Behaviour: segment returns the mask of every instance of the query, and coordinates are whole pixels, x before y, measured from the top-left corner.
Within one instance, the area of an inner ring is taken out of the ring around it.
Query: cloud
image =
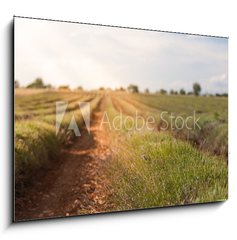
[[[210,83],[219,84],[226,83],[227,81],[227,77],[226,73],[223,73],[223,74],[211,77],[209,80]]]
[[[226,73],[221,73],[223,74],[216,75],[209,78],[205,85],[206,90],[207,89],[210,89],[209,92],[216,93],[228,93],[228,77]]]
[[[223,83],[211,79],[216,76],[227,75],[227,39],[205,37],[156,32],[86,25],[44,21],[16,18],[15,39],[15,78],[19,80],[22,85],[26,85],[35,79],[36,77],[41,76],[46,82],[57,86],[63,84],[67,84],[74,88],[81,85],[85,88],[91,89],[102,86],[115,88],[121,86],[126,86],[130,83],[138,84],[141,89],[150,88],[151,91],[155,91],[161,88],[170,89],[178,89],[183,88],[188,91],[191,91],[193,82],[199,82],[202,86],[203,92],[217,92],[215,91],[227,92],[227,77],[222,79]]]

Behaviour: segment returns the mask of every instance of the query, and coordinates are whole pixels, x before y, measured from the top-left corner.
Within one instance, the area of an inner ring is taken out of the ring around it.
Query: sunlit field
[[[222,200],[227,198],[227,162],[226,160],[228,148],[227,141],[227,98],[183,96],[162,96],[138,94],[134,95],[113,93],[107,101],[107,109],[112,120],[121,110],[124,116],[128,114],[133,117],[136,110],[141,114],[147,116],[153,115],[158,117],[154,129],[150,131],[146,129],[139,131],[126,131],[131,128],[125,125],[121,132],[115,131],[115,135],[118,141],[113,147],[112,159],[108,168],[115,189],[113,199],[120,210],[162,206],[178,205]],[[161,130],[162,123],[158,113],[163,111],[172,112],[176,115],[187,116],[192,113],[195,108],[200,118],[201,130],[197,130],[187,131],[187,129],[172,130],[168,127],[166,131]],[[131,122],[127,121],[127,125],[131,124]]]
[[[15,168],[16,190],[17,193],[24,190],[24,186],[35,173],[39,169],[46,166],[51,161],[58,157],[63,146],[71,143],[74,137],[73,132],[67,129],[71,119],[72,115],[74,115],[79,126],[83,124],[80,110],[78,108],[78,102],[90,102],[91,110],[96,109],[101,98],[101,94],[93,92],[88,92],[48,91],[44,91],[40,93],[36,93],[30,94],[31,90],[20,90],[18,95],[18,90],[16,90],[15,99]],[[56,101],[64,101],[68,102],[68,106],[62,122],[60,131],[57,135],[55,129]]]
[[[226,199],[228,192],[227,184],[228,128],[227,97],[201,96],[190,96],[129,93],[122,91],[111,91],[105,90],[88,92],[84,91],[44,91],[39,93],[20,90],[16,90],[15,99],[15,166],[16,194],[20,196],[26,194],[26,189],[30,187],[36,173],[42,171],[47,172],[47,166],[53,163],[56,168],[57,160],[62,154],[63,149],[67,148],[74,144],[75,134],[68,126],[73,114],[79,127],[85,129],[85,125],[82,118],[83,108],[78,110],[78,102],[90,102],[90,113],[93,122],[94,112],[101,112],[101,118],[98,124],[99,130],[105,132],[109,142],[110,156],[101,170],[108,180],[106,191],[110,192],[108,199],[111,203],[109,211],[114,211],[141,208],[188,204],[204,202],[219,201]],[[55,101],[67,101],[68,105],[59,133],[55,132]],[[180,128],[184,124],[179,120],[175,121],[178,116],[186,117],[193,116],[194,110],[201,129],[194,129]],[[144,127],[142,121],[147,119],[152,116],[154,120]],[[169,118],[171,112],[174,119]],[[139,116],[135,127],[135,119]],[[116,121],[113,120],[119,116]]]

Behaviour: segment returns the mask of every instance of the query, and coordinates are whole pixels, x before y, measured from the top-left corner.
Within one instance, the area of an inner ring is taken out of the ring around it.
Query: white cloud
[[[227,75],[228,74],[224,73],[223,74],[211,77],[209,80],[210,83],[226,83],[227,81]]]
[[[141,89],[149,88],[154,91],[161,88],[171,89],[172,88],[177,89],[184,88],[189,91],[192,87],[193,82],[199,81],[203,88],[204,92],[217,92],[215,91],[227,92],[227,77],[222,79],[224,85],[219,83],[220,79],[215,81],[210,79],[216,76],[227,75],[227,39],[222,39],[146,31],[76,24],[44,21],[16,18],[15,39],[15,78],[19,80],[22,85],[26,85],[33,81],[36,77],[41,76],[46,82],[57,86],[63,84],[69,84],[72,88],[81,85],[89,89],[101,86],[112,87],[126,86],[130,83],[138,84]]]

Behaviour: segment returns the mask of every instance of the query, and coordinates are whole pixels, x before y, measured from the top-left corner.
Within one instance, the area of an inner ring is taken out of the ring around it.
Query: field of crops
[[[227,138],[228,134],[227,113],[227,98],[183,96],[170,96],[137,94],[113,93],[107,99],[106,108],[111,121],[122,112],[122,117],[130,116],[129,120],[124,122],[123,128],[119,131],[115,130],[112,138],[115,140],[119,133],[119,140],[113,144],[113,157],[108,168],[115,191],[113,198],[119,210],[153,207],[158,206],[168,206],[172,205],[216,201],[222,200],[227,198],[227,154],[228,149]],[[189,130],[185,128],[172,130],[168,127],[166,131],[161,131],[162,121],[159,114],[164,111],[185,117],[193,113],[194,109],[200,119],[201,130],[197,129]],[[154,116],[155,122],[153,122],[154,127],[151,131],[146,129],[138,130],[132,128],[136,110],[139,115],[145,117]],[[111,131],[111,128],[106,130]]]
[[[198,148],[212,153],[217,155],[221,155],[226,158],[228,154],[228,98],[214,97],[177,96],[173,95],[169,96],[165,95],[137,94],[127,95],[129,94],[117,94],[116,104],[117,110],[121,111],[125,114],[130,114],[134,115],[136,111],[141,115],[145,117],[148,116],[153,116],[157,123],[158,130],[163,130],[161,129],[169,130],[172,135],[180,139],[186,140],[194,144]],[[187,123],[188,129],[179,118],[187,119],[189,116],[193,117],[194,113],[197,120],[198,118],[198,126],[200,127],[193,128],[192,118]],[[173,117],[173,125],[171,122],[171,113]]]
[[[78,124],[79,125],[83,124],[81,112],[84,109],[79,109],[78,102],[90,102],[92,112],[96,108],[100,100],[101,96],[97,93],[57,91],[45,92],[29,94],[26,89],[24,93],[20,92],[15,94],[15,172],[16,186],[21,185],[16,189],[20,191],[35,172],[44,167],[47,166],[48,162],[57,159],[63,146],[70,144],[75,136],[71,130],[68,130],[68,126],[71,120],[71,117],[74,115]],[[68,107],[61,123],[60,132],[56,134],[55,126],[56,116],[56,101],[64,101],[68,103]]]
[[[15,165],[16,191],[20,193],[35,172],[47,166],[48,162],[55,160],[60,154],[61,149],[66,145],[73,144],[74,133],[67,128],[74,113],[79,127],[84,124],[78,105],[78,101],[85,102],[90,102],[92,117],[94,111],[101,105],[100,111],[106,116],[106,121],[100,124],[101,131],[105,131],[109,139],[111,155],[106,165],[105,173],[109,180],[109,188],[113,188],[113,193],[110,197],[110,201],[113,202],[113,208],[108,210],[119,210],[187,204],[203,202],[218,201],[226,199],[228,194],[227,178],[228,134],[228,98],[222,97],[209,97],[181,96],[146,94],[130,94],[125,92],[115,91],[86,92],[82,91],[74,92],[70,91],[48,91],[31,94],[15,94]],[[55,101],[68,101],[68,107],[62,123],[61,131],[56,135],[55,128]],[[194,111],[199,121],[200,129],[193,129],[181,128],[182,122],[177,118],[176,128],[172,128],[170,113],[174,115],[174,120],[179,116],[186,118],[193,115]],[[155,121],[151,121],[145,128],[143,122],[151,118]],[[165,111],[164,119],[160,116]],[[134,122],[139,117],[134,128]]]

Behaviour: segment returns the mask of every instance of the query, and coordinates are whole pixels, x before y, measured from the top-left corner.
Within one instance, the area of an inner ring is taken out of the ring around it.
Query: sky
[[[101,87],[117,88],[121,86],[126,88],[130,84],[136,84],[142,92],[147,88],[152,92],[162,89],[169,90],[173,89],[178,91],[182,88],[191,92],[194,81],[200,83],[203,93],[228,93],[228,39],[222,38],[160,32],[99,26],[82,24],[49,21],[19,18],[15,18],[14,42],[15,62],[15,80],[19,81],[21,86],[26,86],[38,77],[42,78],[46,84],[52,84],[53,86],[68,85],[73,89],[79,86],[89,90]]]

